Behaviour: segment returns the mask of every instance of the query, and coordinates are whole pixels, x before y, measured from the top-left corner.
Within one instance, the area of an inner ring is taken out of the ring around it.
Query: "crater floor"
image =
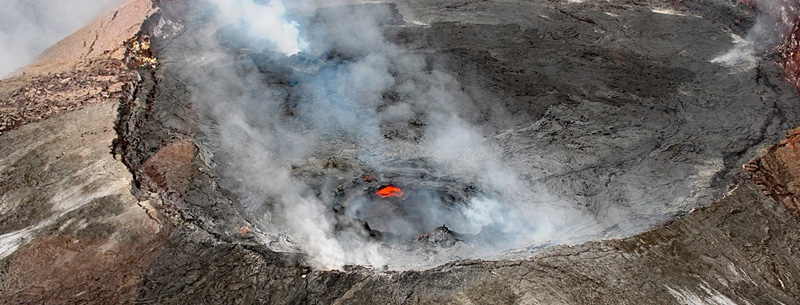
[[[200,226],[222,236],[250,224],[259,240],[275,251],[306,254],[317,269],[337,268],[351,264],[391,270],[424,269],[449,261],[470,258],[499,259],[529,256],[547,246],[630,236],[679,217],[722,196],[740,182],[741,166],[799,122],[800,112],[797,90],[780,80],[781,69],[773,59],[759,57],[769,46],[757,46],[740,61],[727,60],[748,27],[757,21],[754,10],[717,2],[690,7],[665,3],[625,4],[514,2],[455,4],[437,1],[421,3],[397,2],[287,8],[308,46],[298,54],[283,54],[235,20],[225,19],[212,5],[162,4],[163,14],[144,29],[160,64],[153,72],[146,72],[130,111],[121,117],[122,139],[116,148],[143,182],[154,182],[153,192],[166,187],[178,210]],[[413,181],[443,187],[474,189],[462,218],[427,203],[412,222],[400,215],[370,226],[408,235],[411,228],[420,235],[440,227],[474,222],[474,232],[492,232],[491,244],[457,243],[458,247],[407,254],[400,248],[375,240],[369,224],[352,224],[336,215],[335,190],[373,174],[382,185],[403,183],[393,167],[404,162],[424,162],[428,172]],[[199,149],[190,170],[173,178],[190,177],[175,190],[166,174],[152,175],[148,163],[168,143],[193,141]]]

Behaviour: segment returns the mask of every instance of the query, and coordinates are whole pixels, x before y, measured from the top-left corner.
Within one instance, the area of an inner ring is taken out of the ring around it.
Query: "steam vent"
[[[547,0],[501,1],[449,0],[126,0],[85,1],[64,9],[41,0],[13,1],[0,14],[0,89],[0,304],[800,304],[800,0],[647,0],[643,1]],[[52,29],[67,30],[67,21],[80,30],[51,38]]]

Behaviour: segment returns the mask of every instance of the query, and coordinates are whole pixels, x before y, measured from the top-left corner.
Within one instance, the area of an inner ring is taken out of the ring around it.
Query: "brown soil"
[[[179,194],[184,194],[187,188],[192,170],[192,166],[196,153],[196,149],[193,143],[187,141],[183,141],[168,145],[158,150],[155,155],[144,162],[144,171],[148,178],[159,187],[153,190],[155,192],[160,190],[173,191]]]

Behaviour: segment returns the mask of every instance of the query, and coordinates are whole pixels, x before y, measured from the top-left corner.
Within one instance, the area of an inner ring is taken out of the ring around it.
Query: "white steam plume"
[[[220,11],[221,17],[232,23],[243,27],[247,34],[253,38],[258,39],[265,39],[274,43],[278,50],[288,55],[296,54],[305,48],[307,44],[301,36],[297,23],[291,21],[286,18],[286,9],[282,1],[269,1],[265,4],[261,4],[248,0],[210,0]]]
[[[782,32],[788,30],[799,17],[797,11],[800,7],[794,0],[754,0],[755,6],[760,12],[753,27],[749,29],[743,40],[739,35],[732,34],[734,46],[731,50],[712,59],[711,62],[725,65],[740,70],[749,70],[756,67],[758,58],[762,56],[770,49],[782,43]]]
[[[391,262],[390,268],[413,268],[468,257],[495,257],[511,247],[524,247],[572,240],[572,235],[555,236],[554,231],[592,221],[584,212],[560,203],[543,189],[521,181],[515,171],[504,164],[502,149],[494,145],[481,126],[472,123],[478,104],[454,77],[429,65],[426,57],[389,42],[382,34],[382,23],[393,22],[394,13],[389,5],[374,5],[328,8],[313,21],[289,22],[278,0],[267,3],[245,0],[234,3],[212,0],[223,15],[220,27],[233,25],[246,31],[248,37],[258,36],[272,41],[273,50],[288,55],[270,62],[246,59],[214,46],[212,36],[206,52],[214,53],[215,62],[205,66],[188,66],[185,75],[195,87],[191,90],[198,105],[216,123],[205,131],[222,179],[261,229],[274,237],[286,233],[293,244],[303,250],[317,268],[339,268],[347,263],[381,267]],[[398,218],[378,225],[391,232],[420,232],[444,224],[468,234],[485,233],[483,243],[462,244],[434,255],[399,250],[367,238],[357,230],[342,230],[334,213],[331,192],[343,182],[336,176],[345,170],[326,173],[318,160],[344,159],[356,168],[370,168],[380,171],[387,160],[427,159],[437,174],[476,182],[479,193],[460,216],[444,208],[432,194],[418,194],[418,198],[429,198],[430,204],[421,206],[427,218],[423,224],[413,224]],[[263,71],[297,62],[308,63],[304,56],[330,61],[307,69],[277,70],[297,81],[283,81],[283,85],[269,84]],[[382,128],[401,125],[394,130],[403,136],[386,140]],[[323,177],[300,177],[296,168],[311,168]],[[271,33],[286,28],[301,30],[287,36]],[[408,128],[410,120],[420,121],[422,127]],[[387,102],[386,93],[391,91],[397,97]],[[252,55],[261,59],[268,51]],[[308,44],[305,48],[300,37],[306,37]]]

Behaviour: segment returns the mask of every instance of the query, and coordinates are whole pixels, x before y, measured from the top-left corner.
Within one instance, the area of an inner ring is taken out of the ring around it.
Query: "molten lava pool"
[[[388,186],[382,188],[376,192],[376,196],[377,195],[383,198],[393,197],[397,197],[401,198],[405,195],[402,189],[398,187],[392,185],[388,185]]]

